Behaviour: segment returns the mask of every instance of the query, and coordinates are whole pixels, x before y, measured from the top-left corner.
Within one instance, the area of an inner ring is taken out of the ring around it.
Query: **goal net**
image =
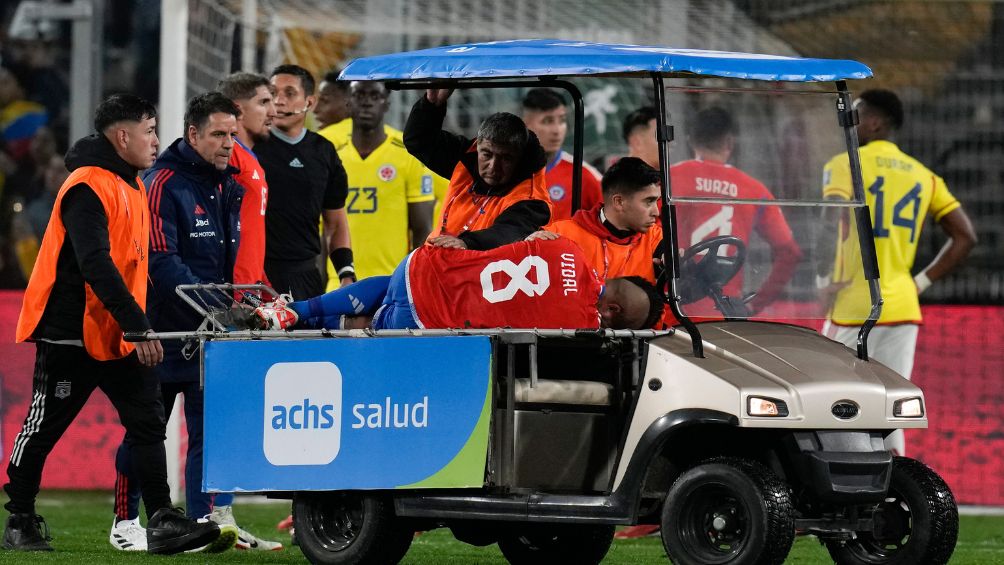
[[[795,54],[790,47],[750,21],[745,12],[726,0],[701,2],[662,0],[540,2],[536,0],[517,0],[493,3],[471,0],[263,0],[239,1],[189,0],[187,92],[190,96],[213,88],[221,76],[238,69],[265,71],[281,63],[294,63],[309,69],[318,79],[333,68],[340,68],[357,57],[452,44],[523,38],[556,38],[589,41],[690,46],[712,49]],[[605,81],[580,80],[586,107],[586,159],[594,161],[623,149],[620,124],[624,115],[650,101],[649,89],[637,81]],[[522,92],[514,89],[464,91],[455,96],[447,119],[449,128],[472,135],[480,121],[490,112],[511,111],[517,114]],[[388,123],[401,128],[416,94],[405,92],[393,94]]]

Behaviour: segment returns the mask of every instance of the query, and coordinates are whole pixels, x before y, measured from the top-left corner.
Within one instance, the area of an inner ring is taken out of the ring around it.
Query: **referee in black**
[[[280,65],[271,72],[271,82],[275,90],[275,102],[277,113],[269,140],[255,146],[255,151],[265,172],[270,191],[266,216],[266,238],[265,271],[273,288],[282,293],[288,293],[298,301],[323,294],[325,286],[316,258],[323,251],[328,255],[343,285],[356,281],[345,206],[348,188],[346,173],[331,142],[305,127],[306,114],[315,104],[315,81],[310,72],[298,65]],[[323,248],[318,236],[318,217],[323,218]]]

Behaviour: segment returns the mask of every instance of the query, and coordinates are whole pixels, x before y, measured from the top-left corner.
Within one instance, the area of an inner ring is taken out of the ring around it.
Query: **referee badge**
[[[383,164],[378,170],[378,174],[381,180],[388,182],[392,181],[396,176],[396,169],[393,165],[389,164]]]
[[[59,381],[56,386],[54,394],[56,398],[61,400],[69,397],[71,393],[71,382],[67,381]]]

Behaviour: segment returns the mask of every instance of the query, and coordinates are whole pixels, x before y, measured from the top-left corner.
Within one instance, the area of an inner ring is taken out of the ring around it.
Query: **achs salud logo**
[[[337,366],[329,362],[300,362],[296,363],[278,363],[269,368],[265,378],[265,394],[263,416],[263,450],[266,458],[272,465],[327,465],[337,457],[340,448],[342,401],[342,375]]]

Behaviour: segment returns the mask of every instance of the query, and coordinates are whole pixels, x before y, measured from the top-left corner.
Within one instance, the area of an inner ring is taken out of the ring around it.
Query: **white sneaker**
[[[222,526],[227,525],[231,525],[237,528],[238,536],[235,548],[239,549],[263,551],[278,551],[283,549],[283,545],[279,542],[260,539],[238,526],[233,516],[232,506],[228,505],[215,507],[208,517],[210,520]]]
[[[146,529],[141,526],[138,519],[128,520],[119,520],[114,517],[109,539],[110,543],[117,549],[123,551],[147,551],[147,542]]]

